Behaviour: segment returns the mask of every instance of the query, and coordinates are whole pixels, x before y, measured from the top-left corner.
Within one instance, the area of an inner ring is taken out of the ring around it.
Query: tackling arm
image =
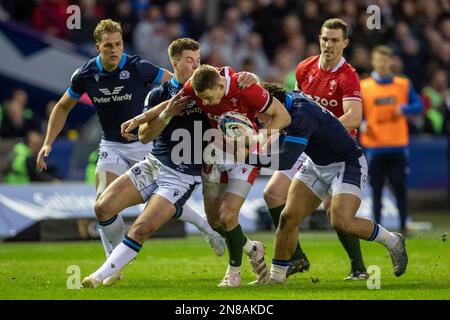
[[[344,102],[343,100],[343,105],[344,115],[342,115],[339,119],[339,120],[344,126],[347,130],[348,131],[352,131],[350,130],[356,129],[360,126],[362,118],[362,105],[361,101],[357,100],[345,100]]]

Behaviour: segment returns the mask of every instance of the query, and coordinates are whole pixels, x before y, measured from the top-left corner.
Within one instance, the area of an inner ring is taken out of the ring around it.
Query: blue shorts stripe
[[[361,177],[362,173],[361,170],[361,166],[358,164],[360,163],[356,164],[346,162],[343,174],[342,183],[345,183],[354,185],[360,188],[361,188]]]

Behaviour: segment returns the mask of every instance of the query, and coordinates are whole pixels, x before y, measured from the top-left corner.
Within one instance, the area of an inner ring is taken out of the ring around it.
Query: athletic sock
[[[106,257],[110,257],[109,256],[113,250],[113,248],[111,244],[108,239],[104,233],[103,229],[100,226],[98,229],[99,233],[103,246],[103,247],[105,251]]]
[[[278,226],[281,213],[285,206],[285,204],[282,205],[274,208],[269,208],[269,211],[276,229]],[[291,260],[297,260],[305,256],[305,255],[303,251],[299,242],[297,242],[297,245],[294,252],[291,257]]]
[[[206,219],[204,218],[194,210],[194,209],[187,205],[184,205],[180,213],[177,212],[175,216],[178,220],[190,223],[197,227],[202,233],[206,234],[211,232],[212,230],[208,223]]]
[[[253,258],[256,253],[257,249],[257,248],[253,241],[249,240],[246,236],[246,241],[243,247],[243,251],[245,252],[248,257]]]
[[[272,259],[272,264],[270,272],[270,277],[274,279],[278,282],[284,282],[286,279],[286,274],[289,267],[289,262],[288,260],[284,260]]]
[[[351,266],[352,270],[361,271],[366,271],[366,269],[363,261],[362,254],[360,246],[360,241],[358,237],[351,235],[338,231],[336,232],[340,241],[343,246],[349,257],[351,262]]]
[[[226,231],[226,237],[225,237],[228,250],[229,254],[229,265],[233,267],[240,267],[242,263],[243,247],[247,241],[247,240],[243,233],[240,225],[237,225],[235,228],[229,231]]]
[[[103,280],[107,278],[119,270],[120,270],[135,258],[142,246],[131,238],[125,237],[125,239],[115,248],[106,261],[93,275],[101,280]]]
[[[106,221],[98,221],[99,225],[102,229],[104,234],[111,245],[113,249],[114,248],[121,243],[124,239],[125,232],[124,221],[121,215],[116,215],[110,219]]]
[[[213,228],[214,231],[218,233],[223,237],[225,238],[226,236],[226,232],[224,227],[222,226],[221,226],[217,228]]]
[[[387,248],[389,249],[393,249],[395,247],[399,240],[397,236],[391,232],[390,232],[380,225],[374,222],[374,229],[372,233],[372,234],[368,240],[378,242],[382,244]]]

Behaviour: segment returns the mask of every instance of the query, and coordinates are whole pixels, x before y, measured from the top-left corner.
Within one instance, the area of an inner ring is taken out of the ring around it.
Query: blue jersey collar
[[[127,56],[124,52],[119,63],[119,69],[122,69],[126,62]],[[96,59],[96,64],[100,72],[104,71],[103,70],[103,67],[101,62],[100,55],[98,55]]]
[[[171,85],[173,85],[175,88],[180,89],[184,86],[182,85],[181,85],[179,81],[174,77],[176,76],[173,76],[170,81]]]

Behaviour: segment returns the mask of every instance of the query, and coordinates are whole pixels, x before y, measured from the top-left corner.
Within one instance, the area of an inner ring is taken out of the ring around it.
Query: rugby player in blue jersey
[[[49,156],[54,141],[63,127],[70,111],[77,103],[81,96],[85,93],[89,96],[98,114],[103,134],[99,149],[99,158],[96,169],[96,183],[97,199],[95,207],[95,212],[100,226],[99,231],[105,251],[107,256],[123,239],[125,230],[123,218],[118,213],[124,208],[143,201],[138,193],[132,200],[123,192],[114,193],[114,199],[125,204],[118,211],[102,194],[110,184],[137,162],[141,161],[151,150],[152,146],[143,144],[137,140],[136,132],[127,133],[127,139],[121,136],[121,123],[140,114],[142,110],[145,98],[152,86],[159,84],[171,79],[172,73],[136,56],[129,56],[123,52],[122,30],[119,23],[107,19],[99,22],[94,31],[94,35],[98,56],[90,60],[75,71],[71,78],[71,85],[56,105],[50,117],[45,141],[37,159],[37,165],[40,170],[46,169],[45,157]],[[184,221],[191,222],[211,239],[218,235],[209,227],[206,221],[191,208],[186,208],[178,219]],[[115,277],[106,281],[115,282]]]
[[[151,91],[145,101],[145,113],[127,121],[122,126],[123,134],[126,138],[129,132],[141,124],[139,132],[139,139],[145,143],[153,140],[153,150],[144,160],[136,164],[107,188],[103,196],[112,208],[121,209],[132,204],[133,199],[141,198],[145,200],[149,199],[147,206],[133,224],[123,242],[117,246],[102,266],[95,272],[83,280],[83,287],[96,287],[107,279],[116,274],[135,257],[146,239],[173,217],[178,217],[183,211],[183,206],[197,185],[201,182],[202,160],[203,147],[201,141],[191,141],[189,148],[179,159],[174,159],[174,150],[181,141],[173,141],[172,137],[178,132],[192,138],[196,135],[194,131],[200,129],[201,139],[204,131],[210,127],[207,118],[199,107],[187,97],[183,97],[179,92],[200,64],[200,48],[197,42],[188,38],[182,38],[172,42],[168,50],[169,55],[175,74],[171,79]],[[257,82],[257,77],[244,72],[240,79],[240,85],[245,87]],[[224,253],[225,247],[224,238],[213,238],[221,249],[220,256]]]
[[[290,258],[296,247],[299,226],[303,219],[314,211],[328,195],[332,196],[330,218],[332,226],[339,231],[356,236],[361,239],[379,242],[387,248],[392,260],[394,275],[399,276],[405,272],[408,260],[403,236],[398,233],[392,233],[373,221],[355,216],[361,202],[361,191],[367,179],[367,165],[364,155],[354,140],[335,116],[299,91],[287,91],[277,84],[263,84],[264,88],[285,105],[292,119],[292,123],[280,134],[279,170],[290,169],[304,151],[309,158],[303,164],[297,172],[289,189],[286,206],[282,212],[275,239],[274,255],[270,275],[270,282],[283,283],[285,280]],[[254,161],[259,164],[270,164],[270,156],[254,156]],[[265,123],[264,115],[257,115]]]

